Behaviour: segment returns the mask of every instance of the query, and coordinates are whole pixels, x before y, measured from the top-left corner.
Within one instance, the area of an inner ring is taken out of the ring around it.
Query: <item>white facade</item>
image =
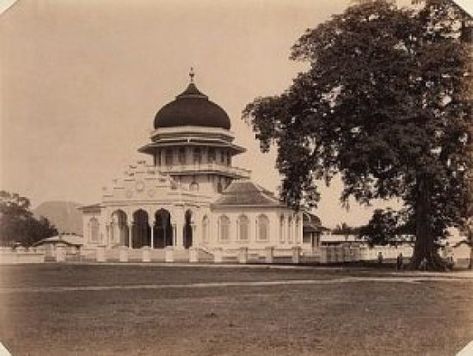
[[[231,131],[224,127],[209,127],[192,124],[192,118],[176,119],[176,126],[159,127],[159,112],[154,123],[156,128],[151,134],[151,142],[138,150],[152,157],[153,165],[142,161],[130,166],[126,173],[104,189],[101,203],[82,207],[84,238],[88,246],[112,248],[124,246],[135,249],[148,246],[154,249],[162,249],[169,246],[176,250],[194,247],[208,251],[219,248],[231,250],[243,248],[264,250],[270,247],[288,249],[302,245],[303,225],[302,214],[288,208],[269,192],[250,181],[248,170],[232,166],[232,157],[246,150],[233,143],[234,137]],[[185,98],[194,105],[208,105],[206,97],[192,85],[171,104],[178,107]]]

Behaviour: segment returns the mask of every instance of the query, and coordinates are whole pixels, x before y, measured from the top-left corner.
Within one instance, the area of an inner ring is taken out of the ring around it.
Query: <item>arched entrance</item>
[[[164,209],[161,209],[156,212],[155,216],[154,235],[154,248],[163,248],[167,246],[173,246],[173,231],[171,223],[171,217],[170,212]]]
[[[129,237],[129,231],[127,221],[127,216],[125,212],[121,210],[117,210],[111,214],[111,224],[110,239],[109,244],[113,246],[115,245],[128,246],[129,242],[128,235]]]
[[[132,239],[133,237],[132,246],[134,248],[140,248],[144,246],[150,246],[151,240],[151,229],[148,222],[148,213],[141,209],[136,211],[133,215],[133,230]]]
[[[184,248],[188,249],[188,248],[192,246],[193,242],[193,235],[192,216],[192,212],[188,209],[185,213],[185,224],[183,228],[183,240]]]

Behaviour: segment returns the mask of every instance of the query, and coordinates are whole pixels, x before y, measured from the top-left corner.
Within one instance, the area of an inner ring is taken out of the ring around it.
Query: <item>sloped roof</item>
[[[61,234],[59,235],[43,239],[35,243],[34,246],[36,246],[44,244],[52,244],[63,243],[67,245],[70,245],[79,246],[84,244],[84,240],[82,236],[77,235],[73,234]]]
[[[306,211],[304,212],[303,213],[303,231],[306,232],[320,232],[330,230],[322,226],[320,218],[316,215],[312,213]]]
[[[91,209],[100,208],[102,207],[100,203],[96,203],[94,204],[88,205],[84,205],[79,208],[80,209]]]
[[[456,4],[463,12],[471,18],[473,19],[473,4],[469,1],[471,0],[452,0],[452,2]]]
[[[274,194],[251,181],[246,179],[234,181],[225,189],[220,197],[211,205],[215,207],[230,206],[285,206],[282,202],[274,196]]]
[[[471,247],[471,243],[468,240],[464,239],[451,246],[454,248],[456,248],[464,244],[470,247]]]

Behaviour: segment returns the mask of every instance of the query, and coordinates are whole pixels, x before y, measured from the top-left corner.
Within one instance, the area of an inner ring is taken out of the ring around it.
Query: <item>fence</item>
[[[68,261],[87,262],[183,262],[196,263],[200,262],[213,263],[289,263],[293,264],[306,263],[319,263],[323,264],[356,262],[363,261],[377,261],[381,253],[383,260],[393,260],[402,253],[403,257],[408,258],[412,256],[413,250],[412,246],[379,246],[371,248],[366,246],[338,245],[336,246],[324,246],[314,251],[302,251],[300,247],[295,246],[291,248],[279,248],[269,247],[258,249],[249,249],[245,247],[230,249],[217,248],[211,249],[192,247],[188,250],[180,250],[169,247],[165,249],[152,249],[145,247],[138,249],[130,249],[125,246],[110,249],[103,247],[81,249],[79,254],[70,254],[63,246],[57,246],[53,251],[53,256],[48,257],[53,261],[60,262]],[[37,263],[43,263],[47,254],[52,252],[42,247],[28,249],[20,247],[15,249],[7,248],[0,248],[0,264]]]
[[[328,263],[341,263],[348,262],[371,261],[378,261],[381,255],[383,260],[394,260],[401,254],[406,258],[412,257],[413,251],[413,247],[409,246],[376,246],[371,248],[366,246],[355,246],[340,245],[336,246],[325,246],[320,248],[319,257],[319,262],[323,264]]]
[[[23,247],[19,247],[14,249],[7,247],[0,247],[0,264],[23,264],[40,263],[44,263],[45,259],[45,251],[41,248],[33,248],[27,249]]]

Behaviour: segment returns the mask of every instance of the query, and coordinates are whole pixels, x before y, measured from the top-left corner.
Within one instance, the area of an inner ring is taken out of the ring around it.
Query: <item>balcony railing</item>
[[[157,167],[160,172],[167,173],[182,174],[203,172],[202,173],[208,172],[212,173],[216,172],[219,173],[232,176],[245,177],[249,177],[251,171],[246,169],[219,164],[215,163],[201,164],[195,163],[197,164],[184,164],[162,165]]]

